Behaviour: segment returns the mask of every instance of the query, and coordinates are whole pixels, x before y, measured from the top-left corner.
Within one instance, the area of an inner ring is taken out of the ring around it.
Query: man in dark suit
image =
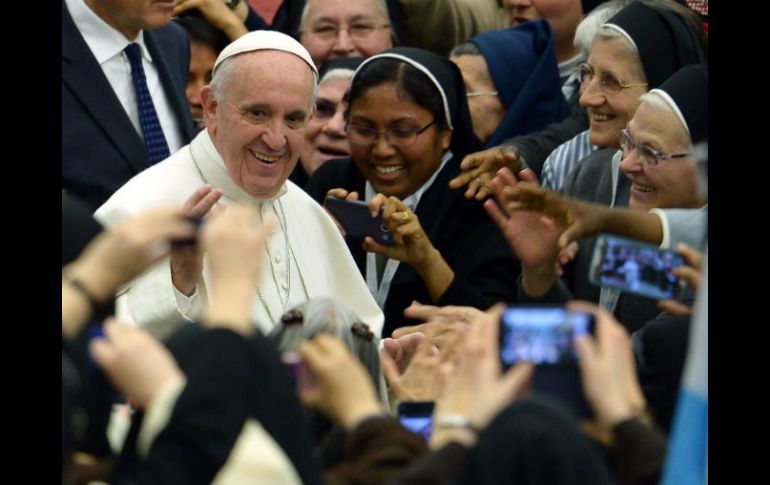
[[[131,43],[138,44],[147,86],[168,151],[172,154],[190,141],[196,132],[185,95],[185,88],[190,57],[189,41],[182,28],[170,22],[174,3],[162,3],[151,0],[131,0],[123,2],[108,0],[62,0],[62,188],[80,198],[95,210],[119,187],[151,164],[145,142],[142,123],[132,80],[132,70],[124,48]]]

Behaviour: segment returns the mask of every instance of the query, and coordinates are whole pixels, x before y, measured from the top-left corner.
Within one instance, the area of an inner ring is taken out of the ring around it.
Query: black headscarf
[[[693,144],[708,141],[708,69],[702,65],[690,65],[681,69],[660,85],[659,89],[653,90],[664,98],[678,114],[688,130]]]
[[[543,20],[534,20],[512,28],[491,31],[480,34],[470,40],[480,49],[499,97],[506,110],[504,118],[485,144],[485,149],[500,145],[505,139],[538,131],[553,123],[560,122],[569,115],[569,107],[562,93],[552,31],[548,23]]]
[[[551,483],[565,485],[609,485],[613,483],[609,470],[597,448],[578,428],[576,422],[567,410],[543,396],[534,396],[513,403],[496,416],[480,434],[476,446],[470,450],[460,483],[494,485]]]
[[[701,47],[694,34],[684,19],[676,13],[668,9],[652,7],[640,1],[634,1],[624,8],[604,24],[620,31],[627,40],[632,40],[638,51],[648,83],[648,89],[656,88],[679,69],[687,65],[705,63],[705,57]]]
[[[425,74],[436,87],[442,96],[444,103],[444,111],[448,127],[453,130],[450,145],[453,155],[453,159],[458,163],[466,155],[480,150],[481,145],[473,131],[464,82],[457,66],[447,58],[438,55],[425,50],[409,47],[396,47],[368,58],[357,69],[352,81],[354,85],[360,73],[377,60],[386,58],[395,59],[407,63]]]

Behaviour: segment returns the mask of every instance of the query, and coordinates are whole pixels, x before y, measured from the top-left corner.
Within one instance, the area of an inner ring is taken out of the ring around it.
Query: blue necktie
[[[141,57],[140,45],[132,43],[125,48],[125,52],[130,62],[132,80],[136,95],[139,112],[139,118],[149,159],[151,165],[166,158],[170,155],[169,149],[165,138],[147,85]]]

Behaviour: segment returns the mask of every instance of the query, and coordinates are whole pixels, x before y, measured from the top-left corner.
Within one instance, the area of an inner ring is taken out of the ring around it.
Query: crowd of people
[[[651,484],[707,483],[707,425],[707,200],[708,87],[707,2],[664,0],[298,0],[62,1],[62,483],[186,483],[423,484],[470,483]],[[608,246],[606,267],[596,267],[593,255],[603,233],[612,233],[680,253],[682,264],[647,276],[646,253]],[[392,244],[352,234],[324,207],[330,197],[361,204],[392,238]],[[429,432],[415,433],[400,422],[396,411],[401,403],[430,402]],[[683,294],[667,299],[636,295],[640,281],[660,288],[687,286]],[[512,308],[543,310],[522,312],[517,334],[506,318]]]

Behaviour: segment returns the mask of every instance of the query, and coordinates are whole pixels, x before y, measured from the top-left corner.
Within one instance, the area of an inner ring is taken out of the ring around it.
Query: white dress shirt
[[[139,44],[142,54],[143,66],[148,86],[170,153],[173,154],[184,145],[181,127],[175,119],[170,101],[162,87],[157,68],[144,42],[142,30],[135,40],[130,40],[99,17],[86,5],[84,0],[64,0],[76,26],[102,69],[117,97],[130,119],[140,137],[143,138],[135,92],[132,81],[130,63],[123,50],[132,42]]]

